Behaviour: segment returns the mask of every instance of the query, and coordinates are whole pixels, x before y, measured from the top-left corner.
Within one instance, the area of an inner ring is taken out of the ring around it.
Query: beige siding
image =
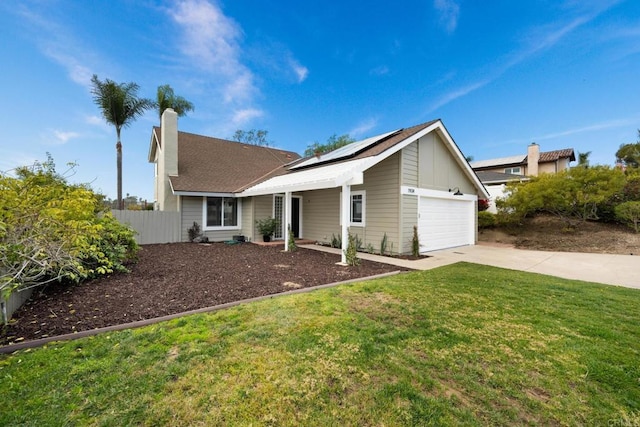
[[[434,131],[423,137],[418,141],[419,181],[419,188],[424,188],[445,191],[457,187],[464,193],[476,195],[477,191],[473,183],[464,173],[461,167],[440,138]]]
[[[412,252],[413,227],[417,225],[418,213],[418,197],[413,195],[401,195],[401,210],[402,214],[401,219],[401,233],[400,237],[401,243],[401,253],[408,254]]]
[[[370,244],[378,252],[385,232],[387,236],[387,248],[390,249],[393,243],[393,249],[396,254],[400,246],[399,234],[400,198],[400,153],[397,153],[372,167],[364,173],[364,185],[352,186],[352,191],[366,190],[365,228],[357,227],[352,227],[351,232],[358,235],[362,240],[365,248]]]
[[[327,244],[331,242],[332,234],[339,236],[341,232],[339,217],[340,207],[340,189],[335,188],[331,189],[304,192],[301,207],[303,214],[303,238],[314,240]]]
[[[192,227],[193,223],[196,222],[200,225],[201,229],[204,229],[203,206],[203,197],[189,197],[185,196],[181,198],[182,202],[182,241],[188,241],[188,229]],[[217,242],[231,240],[234,235],[242,234],[242,229],[236,229],[208,231],[204,231],[204,235],[208,237],[210,241]],[[242,219],[241,217],[240,224],[242,224]]]
[[[259,220],[271,217],[273,217],[273,195],[267,195],[263,196],[253,197],[254,203],[254,219],[251,225],[252,233],[255,240],[262,240],[262,236],[260,234],[256,229],[255,220]]]
[[[241,234],[244,235],[247,241],[253,241],[255,236],[253,224],[255,223],[254,216],[254,202],[253,198],[244,198],[238,201],[242,203],[242,214],[241,225],[242,227]]]
[[[402,168],[401,173],[402,185],[409,186],[418,186],[418,143],[412,143],[403,149],[401,153],[401,166]]]

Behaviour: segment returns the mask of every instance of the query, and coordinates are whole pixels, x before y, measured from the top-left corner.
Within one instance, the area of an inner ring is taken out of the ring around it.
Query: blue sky
[[[79,164],[70,180],[85,183],[114,199],[116,185],[115,130],[104,122],[90,95],[91,74],[121,82],[137,82],[141,87],[139,95],[153,99],[158,85],[170,84],[178,94],[195,103],[195,111],[179,120],[179,130],[229,139],[236,129],[266,129],[274,146],[302,153],[308,144],[346,133],[358,139],[440,118],[462,150],[476,160],[523,154],[529,142],[539,142],[542,151],[573,147],[578,152],[591,151],[591,163],[612,164],[619,144],[635,142],[640,124],[640,1],[551,0],[521,1],[434,0],[391,2],[342,0],[339,4],[323,1],[112,0],[108,1],[30,0],[0,3],[0,124],[3,136],[0,145],[0,171],[42,160],[50,151],[61,172],[69,161]],[[123,192],[153,200],[153,167],[147,161],[151,129],[158,121],[153,110],[123,130]]]

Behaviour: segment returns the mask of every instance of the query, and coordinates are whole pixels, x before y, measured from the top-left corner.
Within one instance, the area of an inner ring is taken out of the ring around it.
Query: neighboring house
[[[476,243],[476,229],[477,198],[489,198],[488,194],[440,120],[394,131],[353,143],[328,153],[303,159],[294,153],[274,148],[261,147],[181,132],[177,131],[177,116],[171,109],[163,114],[161,127],[153,129],[148,160],[156,165],[156,207],[160,210],[180,211],[183,240],[187,240],[187,231],[195,220],[212,242],[230,240],[235,235],[243,235],[250,240],[260,239],[255,224],[256,220],[271,217],[279,218],[281,225],[273,237],[288,242],[288,224],[295,236],[329,244],[334,236],[340,236],[345,249],[347,244],[347,232],[358,235],[364,247],[370,245],[379,250],[381,241],[386,233],[388,247],[395,253],[410,253],[414,226],[417,226],[422,252]]]
[[[496,213],[495,201],[503,196],[507,182],[515,180],[528,180],[530,176],[537,176],[542,173],[557,173],[570,167],[570,162],[576,160],[574,150],[570,148],[545,152],[540,152],[539,144],[533,143],[528,146],[527,154],[486,160],[470,162],[471,166],[491,196],[489,211]]]

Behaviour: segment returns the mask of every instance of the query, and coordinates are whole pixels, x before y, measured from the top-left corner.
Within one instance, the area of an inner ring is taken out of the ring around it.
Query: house
[[[270,217],[279,218],[280,226],[273,237],[288,243],[288,224],[295,236],[326,244],[331,242],[333,236],[341,236],[342,247],[346,249],[348,232],[358,235],[364,247],[371,246],[379,250],[382,239],[387,236],[387,246],[395,253],[410,253],[414,226],[417,227],[422,252],[476,243],[476,229],[477,197],[488,198],[488,194],[440,120],[392,131],[354,143],[322,155],[303,158],[294,153],[274,148],[255,146],[181,132],[177,128],[177,114],[167,109],[162,116],[161,128],[153,128],[148,160],[156,165],[155,183],[156,207],[160,210],[181,212],[182,239],[187,241],[187,231],[195,220],[211,241],[229,240],[235,235],[243,235],[250,240],[260,239],[254,221]]]
[[[491,196],[489,211],[496,213],[495,201],[499,198],[504,196],[505,187],[507,182],[518,180],[522,181],[528,180],[530,176],[537,176],[542,173],[557,173],[570,167],[570,162],[576,160],[574,150],[570,148],[545,152],[540,152],[539,144],[533,143],[528,146],[527,154],[486,160],[470,162],[471,166]]]

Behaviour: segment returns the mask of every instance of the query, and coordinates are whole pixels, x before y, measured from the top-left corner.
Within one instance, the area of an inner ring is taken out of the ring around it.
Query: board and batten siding
[[[436,132],[432,132],[419,139],[418,144],[418,169],[419,173],[418,180],[418,187],[423,188],[444,191],[458,187],[460,191],[466,194],[476,194],[476,190],[473,182],[464,174],[462,165],[458,164],[457,160],[451,153]]]
[[[412,247],[413,231],[413,227],[417,226],[418,212],[418,196],[406,195],[400,195],[400,218],[399,229],[401,245],[400,252],[404,254],[411,253]],[[401,185],[413,187],[418,187],[418,179],[419,175],[418,166],[418,141],[410,144],[401,151]]]

